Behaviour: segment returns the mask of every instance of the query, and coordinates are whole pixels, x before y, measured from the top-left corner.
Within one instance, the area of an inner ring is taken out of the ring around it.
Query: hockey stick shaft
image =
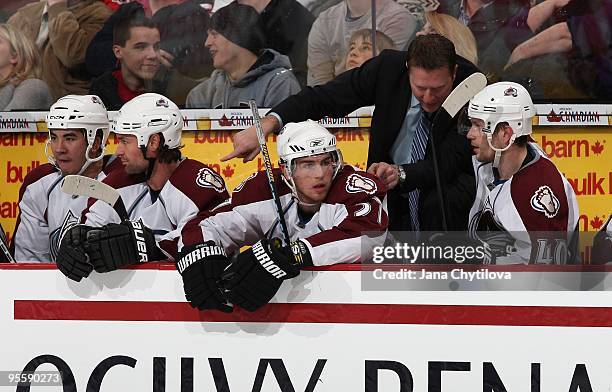
[[[10,252],[8,242],[5,235],[5,231],[0,223],[0,251],[4,256],[8,262],[14,263],[16,262]]]
[[[61,190],[66,193],[79,196],[85,196],[99,200],[108,204],[114,209],[122,220],[129,220],[129,216],[123,201],[118,191],[110,186],[94,179],[78,175],[69,175],[64,178],[61,186]]]
[[[272,196],[277,209],[278,217],[285,240],[286,244],[290,244],[290,240],[282,206],[276,187],[272,170],[272,167],[267,146],[264,132],[256,103],[254,100],[249,100],[249,106],[252,112],[255,126],[260,147],[264,162],[265,170]]]
[[[429,138],[431,145],[433,160],[434,174],[440,207],[443,231],[448,231],[448,224],[446,215],[446,204],[440,178],[440,173],[438,159],[435,146],[434,135],[443,129],[448,128],[451,124],[453,119],[462,107],[469,102],[469,100],[486,86],[487,80],[484,74],[480,73],[474,73],[461,82],[451,92],[435,115],[432,124],[430,131]]]

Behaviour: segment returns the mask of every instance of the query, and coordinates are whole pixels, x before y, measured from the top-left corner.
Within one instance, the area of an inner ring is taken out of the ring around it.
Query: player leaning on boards
[[[180,150],[183,122],[183,118],[177,106],[161,94],[147,93],[133,98],[122,107],[112,124],[112,129],[119,139],[116,155],[123,165],[112,171],[103,182],[115,188],[120,194],[130,219],[122,221],[117,212],[104,202],[90,199],[89,208],[83,212],[84,224],[73,230],[72,242],[62,243],[67,255],[62,261],[65,273],[69,278],[79,281],[94,269],[98,272],[110,272],[123,266],[141,262],[172,258],[176,255],[176,245],[183,226],[200,211],[211,209],[229,197],[222,178],[201,162],[183,157]]]
[[[55,261],[60,239],[70,227],[79,222],[82,210],[86,208],[87,198],[83,197],[75,198],[60,191],[60,183],[65,175],[76,174],[102,180],[110,169],[119,163],[109,164],[109,157],[104,158],[104,151],[109,132],[109,123],[106,109],[100,99],[94,95],[69,95],[59,99],[51,108],[46,118],[48,129],[48,138],[45,150],[49,163],[37,167],[27,175],[20,190],[19,205],[20,209],[12,245],[16,261],[28,262],[48,262]]]
[[[476,200],[470,212],[470,232],[478,231],[490,245],[498,263],[564,263],[573,261],[573,242],[577,240],[578,205],[571,185],[529,135],[532,133],[532,119],[535,114],[535,109],[528,91],[520,85],[512,82],[499,82],[486,87],[471,100],[467,112],[470,123],[467,135],[473,151],[473,162],[477,184]],[[506,238],[496,245],[495,239]],[[493,232],[503,232],[501,236],[495,236]]]
[[[231,311],[225,300],[252,312],[264,305],[273,297],[283,281],[297,276],[303,266],[356,262],[367,256],[370,248],[383,241],[388,222],[384,186],[377,177],[343,164],[341,152],[337,149],[335,136],[317,123],[310,121],[286,124],[277,141],[280,168],[273,171],[291,243],[281,246],[275,238],[283,237],[278,215],[265,172],[254,173],[234,189],[231,199],[202,220],[193,220],[185,227],[181,239],[183,246],[176,266],[183,278],[186,297],[194,308]],[[232,263],[226,255],[236,254],[246,244],[254,246],[236,256]],[[367,237],[365,232],[378,232],[377,236]]]

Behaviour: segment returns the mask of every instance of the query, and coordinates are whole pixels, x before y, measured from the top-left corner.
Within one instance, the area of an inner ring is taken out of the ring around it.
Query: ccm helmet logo
[[[257,242],[252,248],[253,253],[262,266],[273,276],[278,279],[280,279],[288,274],[275,264],[269,257],[262,245],[261,242]]]
[[[138,253],[139,258],[139,262],[147,262],[148,260],[146,243],[144,237],[144,231],[141,222],[137,221],[130,221],[131,224],[134,230],[134,234],[136,241],[136,246]]]
[[[48,118],[53,120],[53,119],[57,120],[61,120],[64,119],[64,116],[49,115],[49,117]]]

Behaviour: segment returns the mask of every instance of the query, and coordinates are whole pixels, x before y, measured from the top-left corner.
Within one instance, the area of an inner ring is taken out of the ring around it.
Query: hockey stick
[[[287,245],[290,245],[290,239],[281,203],[276,188],[272,170],[272,167],[268,151],[265,137],[256,103],[254,100],[249,100],[248,104],[252,112],[253,116],[259,143],[264,162],[267,177],[272,196],[276,206],[279,220],[283,234]]]
[[[102,201],[110,205],[117,213],[122,220],[129,220],[129,217],[122,199],[118,191],[110,186],[94,179],[78,175],[69,175],[64,178],[60,189],[64,192],[72,195],[85,196]]]
[[[11,263],[15,263],[16,262],[9,250],[9,248],[8,241],[6,237],[5,232],[1,224],[0,225],[0,259],[7,259],[5,260]]]
[[[446,205],[444,200],[443,191],[441,184],[437,155],[433,138],[434,134],[450,126],[454,117],[464,105],[468,103],[470,99],[484,88],[487,84],[487,80],[484,74],[477,72],[469,76],[461,82],[453,90],[444,101],[441,107],[437,112],[434,117],[430,131],[429,138],[431,142],[431,146],[433,158],[434,173],[442,217],[442,224],[444,232],[448,231],[446,212]]]

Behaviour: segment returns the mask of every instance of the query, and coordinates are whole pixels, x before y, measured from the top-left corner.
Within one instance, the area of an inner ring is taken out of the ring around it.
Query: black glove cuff
[[[291,242],[289,248],[292,254],[295,261],[295,266],[300,269],[304,267],[313,265],[311,255],[309,250],[306,244],[301,240],[296,240],[298,241]]]
[[[211,257],[220,256],[227,258],[226,252],[222,247],[215,245],[205,245],[201,244],[196,246],[194,250],[192,246],[191,249],[184,249],[179,257],[179,261],[177,263],[177,270],[182,274],[190,266],[195,263]]]

